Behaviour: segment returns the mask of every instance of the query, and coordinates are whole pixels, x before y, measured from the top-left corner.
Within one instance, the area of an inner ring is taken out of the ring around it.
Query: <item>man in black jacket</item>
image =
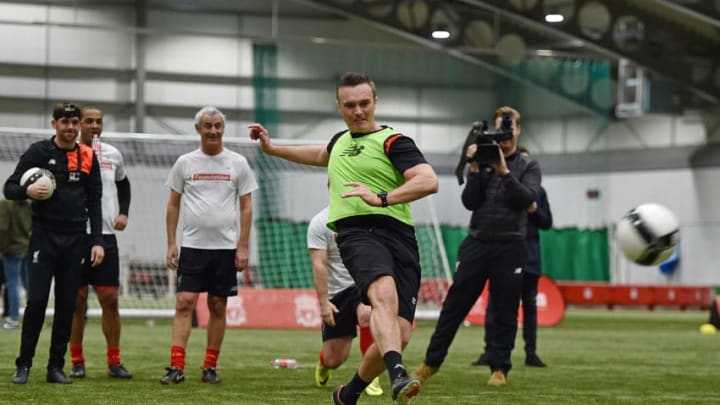
[[[6,181],[4,191],[6,198],[14,200],[32,198],[32,233],[28,249],[29,266],[28,271],[30,287],[23,319],[20,353],[16,361],[16,371],[13,377],[13,384],[23,384],[27,382],[40,333],[43,325],[53,277],[55,282],[54,294],[55,305],[46,381],[50,383],[68,384],[72,382],[63,372],[64,360],[71,329],[72,318],[83,265],[87,252],[86,229],[89,218],[91,231],[91,248],[90,259],[93,265],[99,265],[103,259],[101,204],[102,186],[98,161],[90,147],[75,141],[80,128],[81,110],[77,105],[70,103],[61,103],[54,106],[52,124],[56,134],[51,138],[33,143],[21,157],[13,173]],[[48,198],[50,191],[46,185],[39,182],[24,187],[19,184],[23,173],[33,167],[45,168],[54,174],[56,185],[54,193]]]
[[[506,384],[506,376],[512,366],[510,357],[517,330],[517,319],[523,272],[528,253],[526,244],[527,210],[537,198],[541,180],[541,172],[537,162],[517,153],[517,144],[520,133],[520,114],[512,107],[499,107],[495,113],[495,127],[500,128],[504,117],[509,116],[512,120],[512,138],[499,142],[498,159],[485,163],[479,163],[475,158],[478,146],[472,143],[465,152],[471,163],[466,186],[462,193],[463,206],[472,211],[469,234],[459,248],[456,273],[441,310],[440,316],[426,352],[425,360],[415,371],[414,376],[423,382],[436,373],[444,360],[458,328],[483,290],[486,281],[490,280],[489,294],[496,307],[494,321],[496,327],[489,331],[488,342],[488,351],[491,374],[488,385],[501,386]]]
[[[537,354],[537,309],[536,298],[538,290],[538,283],[542,274],[539,233],[540,229],[546,230],[552,227],[553,220],[546,192],[541,186],[540,192],[536,201],[528,209],[527,239],[528,255],[527,263],[523,270],[522,293],[521,297],[523,312],[523,338],[525,342],[525,365],[531,367],[547,367]],[[489,365],[487,350],[487,331],[493,328],[494,313],[495,309],[493,304],[490,300],[487,305],[485,326],[486,334],[486,343],[485,352],[475,361],[470,364],[477,366]],[[519,146],[518,151],[522,156],[529,156],[527,149]]]

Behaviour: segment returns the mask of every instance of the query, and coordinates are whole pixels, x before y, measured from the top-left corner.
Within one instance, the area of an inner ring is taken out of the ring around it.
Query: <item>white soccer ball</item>
[[[653,203],[640,205],[627,212],[618,222],[615,231],[615,239],[626,257],[637,264],[649,266],[660,264],[671,256],[679,242],[679,222],[673,213],[664,206]]]
[[[27,188],[27,187],[35,183],[44,184],[48,187],[49,191],[41,200],[49,199],[53,194],[56,187],[56,183],[54,175],[49,170],[37,167],[33,167],[24,172],[20,180],[20,185]]]

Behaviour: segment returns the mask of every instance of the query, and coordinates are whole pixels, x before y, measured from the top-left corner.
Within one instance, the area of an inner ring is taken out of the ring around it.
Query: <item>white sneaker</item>
[[[18,320],[6,319],[4,323],[3,324],[3,329],[8,330],[13,330],[18,328],[19,326],[19,322]]]

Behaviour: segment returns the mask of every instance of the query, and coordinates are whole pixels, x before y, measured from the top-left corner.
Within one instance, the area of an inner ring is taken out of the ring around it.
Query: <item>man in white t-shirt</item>
[[[119,254],[115,232],[124,230],[127,225],[131,194],[130,183],[125,171],[124,160],[118,149],[99,140],[103,129],[103,111],[93,105],[82,108],[82,116],[80,124],[80,142],[89,146],[93,146],[100,165],[102,184],[102,198],[101,202],[103,243],[105,248],[105,259],[99,266],[91,267],[90,260],[85,260],[80,288],[77,296],[70,340],[70,347],[72,366],[70,376],[76,378],[85,378],[85,360],[83,354],[83,339],[86,320],[86,312],[89,284],[93,286],[102,310],[102,328],[106,341],[107,368],[106,375],[113,378],[128,379],[133,376],[124,368],[120,358],[120,345],[121,323],[118,306],[119,272]],[[88,258],[90,254],[90,246],[88,246]],[[97,142],[92,144],[96,136]]]
[[[227,297],[237,295],[237,272],[244,270],[248,264],[249,237],[252,220],[252,192],[258,188],[254,174],[246,158],[223,147],[222,138],[225,127],[225,115],[215,107],[204,107],[195,114],[195,128],[201,139],[200,148],[179,157],[170,171],[167,181],[170,191],[166,214],[167,228],[167,266],[177,272],[176,304],[172,336],[171,361],[165,376],[159,381],[163,384],[184,382],[185,348],[191,332],[192,316],[200,292],[207,292],[207,306],[210,312],[207,330],[207,345],[201,380],[208,383],[218,383],[222,380],[216,374],[217,361],[225,332]],[[176,235],[182,204],[182,247],[179,255],[176,239]]]
[[[360,327],[360,348],[363,356],[373,342],[370,330],[370,321],[371,307],[361,303],[359,292],[352,277],[343,263],[335,239],[336,234],[326,227],[329,209],[327,206],[311,219],[307,233],[307,242],[312,264],[314,283],[321,310],[323,343],[315,373],[315,382],[318,387],[326,385],[330,375],[330,370],[340,367],[348,358],[353,338],[357,335],[357,327]],[[379,396],[384,393],[377,377],[364,389],[369,396]]]

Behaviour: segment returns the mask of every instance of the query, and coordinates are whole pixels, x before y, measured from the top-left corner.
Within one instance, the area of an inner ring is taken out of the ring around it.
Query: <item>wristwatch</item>
[[[384,191],[377,194],[381,201],[381,207],[386,208],[388,205],[387,195],[388,193]]]

